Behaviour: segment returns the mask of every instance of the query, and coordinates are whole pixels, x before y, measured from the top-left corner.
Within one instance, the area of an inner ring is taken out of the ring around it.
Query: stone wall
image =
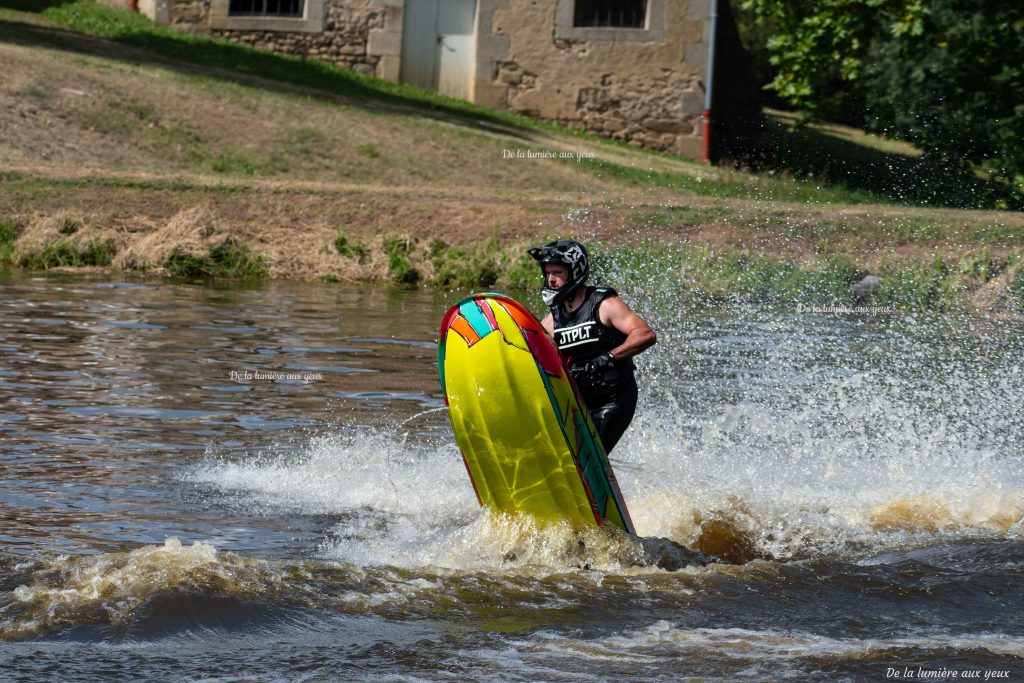
[[[486,46],[477,64],[477,91],[481,102],[634,144],[693,157],[701,156],[701,126],[704,92],[702,80],[706,58],[705,32],[709,11],[707,0],[649,0],[651,16],[646,30],[600,29],[578,29],[565,22],[565,7],[571,8],[571,0],[553,0],[543,3],[526,0],[481,0],[479,35]]]
[[[644,29],[586,28],[572,26],[573,0],[477,0],[476,60],[472,91],[476,103],[521,113],[634,144],[696,158],[701,156],[703,146],[701,121],[711,0],[647,0],[650,12]],[[397,82],[400,72],[404,0],[307,0],[307,16],[301,19],[229,17],[227,0],[142,0],[170,3],[168,22],[187,30],[205,31],[234,42],[293,55],[318,59]],[[718,90],[740,85],[730,78]]]
[[[192,30],[203,30],[207,28],[210,9],[210,0],[170,0],[170,22],[172,26]]]
[[[211,4],[218,0],[171,0],[170,23],[174,26],[188,30],[207,32],[211,35],[237,43],[286,54],[325,61],[366,74],[376,74],[380,55],[369,54],[368,47],[370,32],[384,30],[387,8],[375,6],[368,0],[339,0],[335,2],[311,3],[308,12],[322,13],[322,19],[318,16],[314,25],[320,30],[281,30],[279,24],[287,24],[288,20],[266,19],[269,29],[248,28],[244,29],[224,28],[211,28]],[[251,25],[260,21],[249,18],[246,22]],[[270,26],[271,21],[279,26]],[[226,16],[226,8],[221,13]]]
[[[324,32],[320,33],[269,31],[213,30],[213,35],[262,49],[325,61],[369,75],[375,74],[379,56],[368,54],[367,48],[370,29],[383,29],[384,21],[384,10],[357,12],[343,5],[330,5],[325,8]]]

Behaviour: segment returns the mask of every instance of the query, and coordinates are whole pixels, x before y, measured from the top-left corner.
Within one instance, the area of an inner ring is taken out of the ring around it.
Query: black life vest
[[[605,326],[600,320],[599,312],[601,301],[618,294],[613,288],[587,286],[583,304],[572,313],[566,312],[564,303],[550,309],[553,317],[554,339],[563,356],[575,363],[588,360],[607,353],[624,342],[627,336],[613,327]],[[631,371],[635,367],[631,358],[616,364]]]

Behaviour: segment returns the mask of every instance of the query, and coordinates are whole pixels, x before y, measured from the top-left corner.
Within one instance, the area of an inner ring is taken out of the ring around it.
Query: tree
[[[766,43],[776,72],[768,86],[789,103],[816,115],[834,101],[834,82],[840,82],[865,108],[862,119],[871,129],[916,143],[930,158],[948,165],[971,164],[989,173],[1018,197],[1024,196],[1024,3],[1014,0],[745,0],[742,7],[775,31]]]

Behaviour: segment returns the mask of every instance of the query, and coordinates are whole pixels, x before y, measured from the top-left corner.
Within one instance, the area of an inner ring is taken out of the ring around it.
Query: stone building
[[[140,0],[140,9],[159,23],[204,32],[257,47],[323,60],[385,79],[409,83],[480,104],[518,112],[652,148],[696,158],[702,154],[702,118],[712,0]]]

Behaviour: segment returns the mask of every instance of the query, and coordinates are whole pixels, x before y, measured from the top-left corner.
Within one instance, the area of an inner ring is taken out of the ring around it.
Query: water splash
[[[270,564],[244,560],[236,556],[219,554],[212,545],[198,541],[187,547],[178,538],[168,538],[162,546],[144,546],[127,553],[109,553],[96,556],[61,557],[15,568],[22,571],[30,570],[30,580],[4,595],[6,618],[0,621],[0,638],[13,638],[70,625],[82,624],[95,621],[126,626],[144,602],[169,591],[213,591],[224,594],[262,593],[281,579]]]
[[[1024,368],[1019,329],[964,317],[820,315],[795,307],[736,305],[726,310],[684,306],[662,270],[628,260],[607,262],[605,272],[638,285],[622,295],[659,332],[659,344],[638,358],[642,395],[639,415],[612,457],[638,530],[738,561],[758,556],[786,559],[923,541],[930,536],[1010,535],[1018,533],[1024,508]]]

